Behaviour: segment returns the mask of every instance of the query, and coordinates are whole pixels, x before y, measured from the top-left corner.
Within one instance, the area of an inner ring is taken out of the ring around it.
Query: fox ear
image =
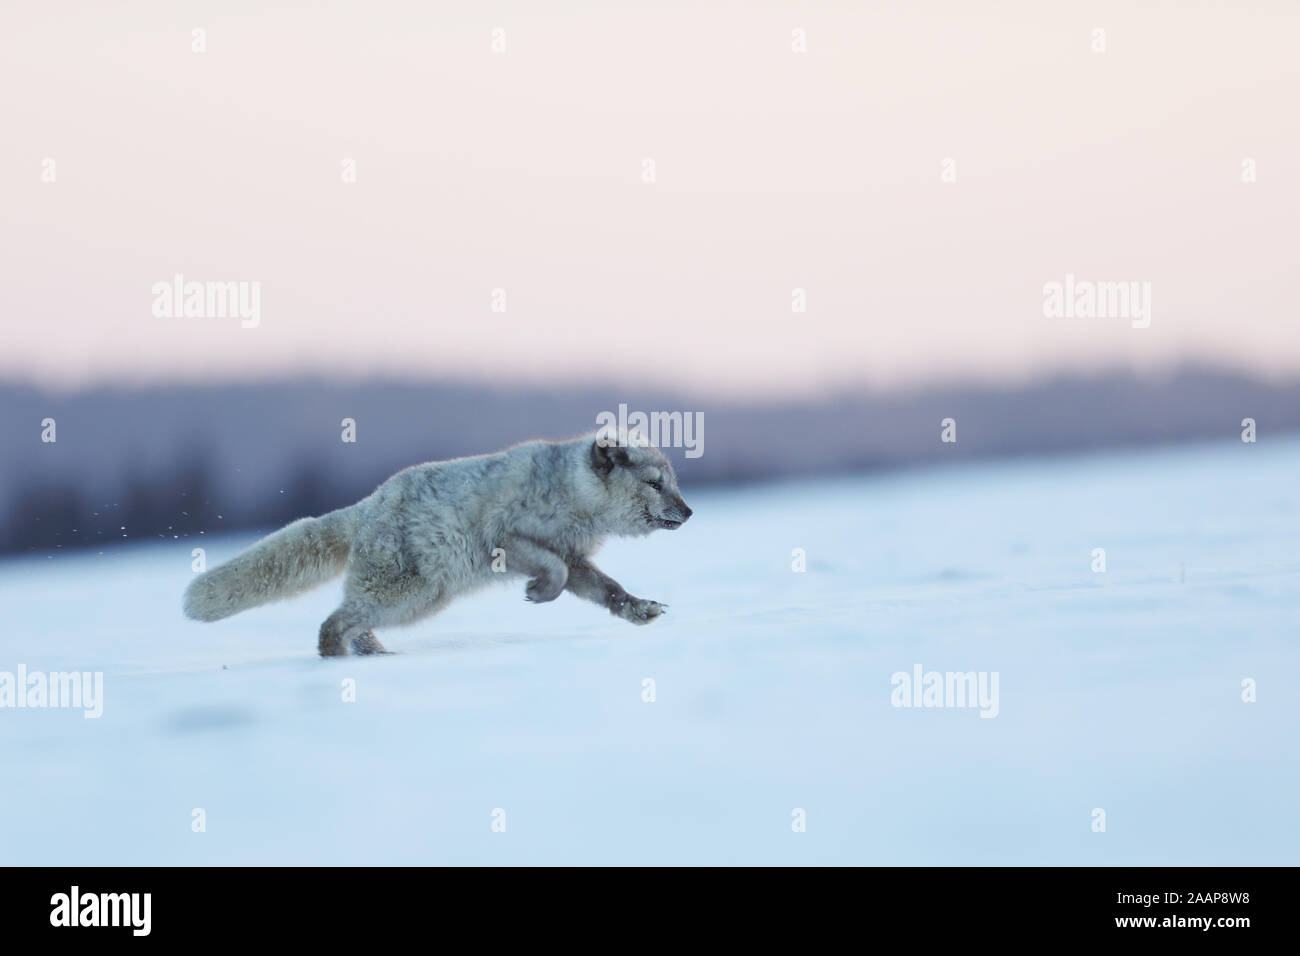
[[[590,453],[593,471],[600,477],[605,477],[609,475],[615,466],[628,464],[629,460],[626,448],[611,443],[606,445],[608,439],[598,438],[592,442]]]

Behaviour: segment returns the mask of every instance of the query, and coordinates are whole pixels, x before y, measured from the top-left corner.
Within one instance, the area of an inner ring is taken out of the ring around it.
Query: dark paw
[[[328,638],[322,637],[318,643],[318,651],[320,656],[325,657],[346,656],[346,649],[341,638],[336,636],[331,636]]]
[[[615,612],[620,617],[632,623],[639,625],[648,624],[666,612],[668,606],[652,600],[636,598],[629,596]]]

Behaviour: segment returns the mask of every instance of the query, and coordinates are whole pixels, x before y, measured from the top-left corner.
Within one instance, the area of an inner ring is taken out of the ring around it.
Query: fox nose
[[[690,518],[693,513],[692,509],[682,501],[679,506],[680,511],[682,515],[682,520],[684,521]]]

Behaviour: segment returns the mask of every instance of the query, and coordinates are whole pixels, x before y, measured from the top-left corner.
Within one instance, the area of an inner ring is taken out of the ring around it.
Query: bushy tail
[[[187,617],[203,621],[219,620],[258,605],[294,596],[325,582],[343,572],[356,531],[358,506],[352,506],[315,518],[303,518],[264,538],[231,560],[198,576],[185,591],[183,608]]]

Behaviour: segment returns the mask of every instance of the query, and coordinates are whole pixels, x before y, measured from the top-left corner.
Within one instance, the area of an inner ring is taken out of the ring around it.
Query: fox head
[[[675,473],[670,462],[657,448],[638,442],[607,444],[607,439],[599,437],[592,441],[590,452],[591,467],[603,484],[608,497],[606,513],[612,524],[611,533],[629,536],[645,535],[656,529],[674,529],[680,527],[693,513],[680,494]]]

